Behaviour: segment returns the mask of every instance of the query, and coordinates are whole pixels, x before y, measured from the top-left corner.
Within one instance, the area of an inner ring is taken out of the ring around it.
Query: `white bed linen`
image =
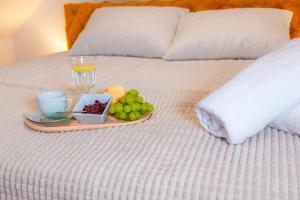
[[[213,90],[225,82],[229,78],[240,71],[245,66],[252,62],[252,60],[223,60],[215,61],[211,60],[195,61],[165,61],[161,59],[150,59],[130,57],[118,57],[98,56],[96,61],[97,69],[97,78],[96,87],[101,88],[113,83],[124,85],[127,88],[134,87],[146,89],[185,90]],[[70,88],[74,86],[72,78],[68,55],[67,53],[59,53],[57,54],[12,65],[5,68],[0,71],[0,82],[30,86],[37,86],[41,88]]]
[[[115,6],[111,7],[106,7],[98,8],[93,12],[83,30],[76,40],[70,51],[74,55],[104,55],[111,56],[115,55],[122,56],[134,56],[148,58],[162,58],[167,50],[175,34],[179,18],[188,12],[188,9],[176,7],[135,6]]]
[[[194,110],[197,101],[208,91],[216,88],[252,61],[223,61],[173,62],[132,58],[108,57],[100,57],[98,65],[98,84],[103,86],[114,81],[129,87],[138,87],[146,98],[155,105],[156,111],[150,121],[134,126],[67,133],[48,134],[36,132],[28,129],[21,123],[21,114],[35,108],[34,96],[44,89],[69,89],[72,85],[68,59],[64,53],[10,66],[0,70],[1,113],[0,118],[0,199],[58,199],[62,200],[75,199],[166,199],[171,200],[192,199],[298,199],[300,192],[299,184],[300,180],[300,138],[291,134],[283,134],[274,129],[267,128],[259,135],[247,140],[243,145],[229,145],[224,141],[204,132],[197,120]]]
[[[289,34],[290,24],[293,14],[292,12],[283,9],[265,8],[236,8],[232,9],[228,9],[212,10],[193,12],[185,15],[180,18],[174,39],[164,57],[166,60],[188,60],[211,59],[242,58],[257,58],[273,51],[288,42],[290,38]]]

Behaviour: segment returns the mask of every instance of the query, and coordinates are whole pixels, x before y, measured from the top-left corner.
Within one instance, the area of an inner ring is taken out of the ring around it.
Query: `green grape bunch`
[[[143,97],[139,96],[139,91],[135,89],[130,89],[126,94],[125,96],[121,98],[117,104],[114,104],[110,106],[109,110],[109,114],[113,115],[115,118],[128,121],[134,121],[140,119],[145,115],[154,111],[154,107],[152,104],[145,102],[144,101]]]

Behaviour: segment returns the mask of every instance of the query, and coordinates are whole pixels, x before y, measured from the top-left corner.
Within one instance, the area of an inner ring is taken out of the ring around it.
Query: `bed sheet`
[[[72,79],[68,62],[68,55],[63,53],[13,65],[0,70],[1,113],[0,118],[0,199],[58,199],[62,200],[73,199],[156,199],[176,200],[185,199],[193,200],[204,199],[299,199],[300,182],[300,140],[298,136],[267,128],[259,135],[251,138],[241,145],[230,145],[223,140],[206,133],[198,123],[194,109],[197,101],[231,77],[252,61],[237,61],[233,60],[215,61],[165,62],[167,61],[133,58],[109,57],[99,57],[97,63],[98,87],[104,86],[110,83],[118,83],[128,87],[138,87],[146,98],[155,105],[156,110],[151,119],[144,123],[132,126],[85,131],[48,134],[30,130],[22,124],[22,113],[36,109],[35,97],[40,91],[55,89],[67,89],[70,96],[77,94],[72,88]]]
[[[110,84],[121,84],[128,88],[134,87],[142,89],[157,90],[163,89],[168,90],[211,90],[219,86],[225,81],[253,61],[251,60],[217,60],[189,61],[166,61],[159,59],[151,59],[128,57],[120,57],[98,56],[96,60],[97,72],[97,77],[96,88],[102,88]],[[68,53],[65,52],[23,62],[8,66],[0,70],[0,83],[4,84],[30,86],[44,88],[64,88],[68,89],[73,87],[73,84]]]

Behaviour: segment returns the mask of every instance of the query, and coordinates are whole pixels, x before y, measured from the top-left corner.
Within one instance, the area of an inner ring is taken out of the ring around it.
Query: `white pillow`
[[[85,28],[71,49],[71,55],[107,55],[130,56],[157,58],[162,58],[169,46],[175,34],[178,21],[181,15],[185,14],[188,10],[183,8],[171,7],[131,6],[133,7],[108,7],[97,9],[92,15]]]
[[[286,10],[267,8],[239,8],[237,9],[232,9],[205,11],[187,14],[179,20],[177,31],[173,41],[164,58],[165,60],[221,59],[250,58],[256,58],[264,55],[283,45],[290,39],[289,34],[290,22],[292,17],[292,13]]]

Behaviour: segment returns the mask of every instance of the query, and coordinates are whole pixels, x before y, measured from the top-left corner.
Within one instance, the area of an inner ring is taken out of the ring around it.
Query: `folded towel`
[[[228,142],[234,144],[241,143],[247,138],[255,135],[281,114],[300,100],[300,39],[290,40],[285,46],[269,54],[258,59],[246,68],[240,73],[221,87],[204,99],[198,103],[196,110],[200,122],[207,131],[216,136],[226,138]]]
[[[293,106],[289,109],[283,113],[273,121],[269,124],[269,126],[280,130],[286,132],[288,132],[300,135],[300,103],[298,102],[297,104]]]

